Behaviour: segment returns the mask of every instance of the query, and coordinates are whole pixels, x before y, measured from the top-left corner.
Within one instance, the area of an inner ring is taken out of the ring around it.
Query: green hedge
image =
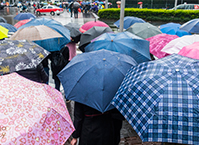
[[[179,22],[184,22],[188,21],[192,19],[199,18],[199,10],[175,10],[157,9],[148,9],[130,8],[126,8],[125,11],[125,16],[132,16],[141,18],[147,21],[168,21]],[[105,9],[99,10],[98,15],[100,18],[101,19],[116,19],[116,20],[120,18],[120,9],[118,8],[108,8],[110,9]]]

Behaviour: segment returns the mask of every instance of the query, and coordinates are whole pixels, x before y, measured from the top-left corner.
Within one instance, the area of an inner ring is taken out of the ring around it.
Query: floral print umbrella
[[[70,117],[61,93],[55,89],[48,85],[35,82],[29,80],[21,76],[16,73],[11,73],[11,74],[0,76],[0,97],[1,101],[0,106],[0,144],[13,145],[21,145],[19,144],[28,145],[43,145],[47,144],[52,145],[63,145],[72,133],[74,131],[74,127]]]
[[[49,52],[38,45],[37,44],[30,41],[24,40],[2,40],[4,41],[0,41],[0,74],[5,74],[10,73],[16,71],[23,70],[27,69],[34,68],[46,57],[48,56]]]

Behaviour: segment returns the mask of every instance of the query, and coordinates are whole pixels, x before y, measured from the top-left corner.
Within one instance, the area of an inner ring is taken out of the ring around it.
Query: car
[[[62,12],[63,14],[63,8],[60,8],[56,6],[52,5],[46,5],[48,6],[44,6],[41,8],[36,10],[36,14],[38,15],[45,14],[46,15],[47,14],[51,14],[53,17],[55,14],[60,15]]]
[[[185,10],[197,10],[198,9],[199,11],[199,4],[181,4],[176,6],[176,10],[178,9]],[[172,10],[174,10],[175,8],[175,7],[171,9]]]

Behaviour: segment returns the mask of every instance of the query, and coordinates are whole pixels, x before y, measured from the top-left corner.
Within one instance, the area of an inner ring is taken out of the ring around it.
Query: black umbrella
[[[72,39],[72,42],[78,43],[80,40],[81,34],[82,34],[79,30],[79,29],[81,26],[79,24],[75,23],[69,23],[63,26],[65,27],[70,31],[70,35]]]
[[[111,28],[109,27],[101,27],[95,26],[85,32],[81,34],[80,42],[79,47],[79,49],[83,52],[85,52],[84,48],[88,45],[91,41],[92,40],[104,33],[109,32],[113,32]]]
[[[7,23],[7,20],[0,16],[0,22],[5,23]]]

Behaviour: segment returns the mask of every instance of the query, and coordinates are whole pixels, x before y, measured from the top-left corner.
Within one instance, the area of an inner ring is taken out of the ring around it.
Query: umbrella
[[[1,26],[4,27],[10,31],[8,32],[16,32],[17,30],[13,25],[6,23],[0,23]]]
[[[8,32],[9,30],[4,27],[0,26],[0,39],[2,39],[8,37]]]
[[[111,33],[105,33],[100,36],[94,41],[85,47],[85,52],[88,52],[103,49],[109,50],[122,53],[130,56],[135,59],[136,62],[139,63],[151,60],[149,50],[149,42],[129,32],[122,32],[120,33],[115,33],[117,34]]]
[[[186,46],[181,49],[178,54],[184,56],[195,59],[199,59],[199,42],[194,42],[193,44]]]
[[[49,52],[44,49],[36,44],[32,42],[24,40],[2,40],[4,41],[0,41],[0,51],[1,49],[0,58],[0,74],[4,74],[16,71],[23,70],[27,69],[34,68],[48,55],[49,55]]]
[[[109,27],[107,24],[101,21],[88,21],[90,22],[86,22],[85,24],[81,26],[79,30],[81,30],[79,31],[83,33],[95,26],[104,27]]]
[[[138,2],[139,5],[144,3],[142,2]]]
[[[137,17],[127,16],[125,17],[124,18],[124,29],[128,29],[129,27],[135,23],[144,23],[146,22],[142,19]],[[120,20],[117,21],[113,24],[116,25],[119,29],[120,25]]]
[[[35,19],[36,17],[34,14],[30,13],[20,13],[13,18],[16,20],[20,20],[31,19]]]
[[[126,31],[130,32],[144,39],[157,35],[162,33],[159,28],[149,23],[134,23],[133,25],[129,27]]]
[[[199,144],[199,131],[198,118],[199,114],[198,107],[199,98],[198,97],[199,93],[199,88],[198,84],[199,78],[198,71],[199,73],[199,61],[191,58],[181,56],[177,54],[173,54],[164,58],[140,64],[136,66],[131,68],[127,73],[121,85],[112,101],[112,103],[120,112],[126,119],[131,125],[141,138],[143,142],[165,142],[185,144]]]
[[[169,53],[167,54],[179,53],[180,50],[185,46],[187,46],[193,44],[195,42],[199,41],[199,35],[195,35],[197,34],[193,35],[186,35],[182,37],[177,38],[169,42],[161,51],[164,52]]]
[[[97,37],[104,33],[109,32],[113,32],[111,28],[109,27],[97,27],[95,26],[93,27],[87,31],[82,34],[81,35],[79,47],[79,48],[82,52],[86,51],[84,49],[84,47],[90,43],[91,41],[92,40]]]
[[[194,19],[187,22],[183,24],[180,28],[182,30],[184,30],[190,33],[199,33],[199,19],[197,18],[198,19]]]
[[[80,4],[79,3],[75,1],[74,3],[73,1],[73,8],[79,8],[80,6]]]
[[[121,1],[117,1],[116,4],[119,4],[117,5],[121,4]]]
[[[27,20],[22,20],[18,22],[13,26],[17,28],[18,28],[30,21],[32,20],[30,19],[25,19]]]
[[[170,54],[161,51],[164,47],[165,46],[171,41],[179,37],[176,35],[162,34],[158,34],[158,35],[145,39],[150,42],[150,53],[152,54],[158,58],[162,58],[168,55]]]
[[[63,26],[65,27],[70,31],[70,35],[75,43],[78,43],[80,41],[80,37],[82,33],[79,31],[80,25],[76,23],[69,23]]]
[[[189,33],[183,30],[180,30],[180,26],[182,26],[178,23],[169,23],[161,25],[160,24],[160,29],[162,33],[164,33],[172,35],[176,35],[180,37],[184,36],[185,35],[191,35],[191,33]]]
[[[131,57],[126,55],[111,51],[106,50],[102,49],[104,50],[95,51],[87,53],[83,53],[76,56],[70,61],[67,65],[58,75],[59,78],[64,88],[66,99],[73,100],[91,107],[102,112],[104,112],[114,108],[110,103],[117,90],[121,83],[125,74],[130,67],[136,64],[135,60]]]
[[[45,40],[41,41],[36,41],[34,42],[41,46],[47,50],[52,51],[58,51],[62,49],[66,44],[70,42],[70,31],[60,23],[59,22],[52,19],[46,18],[40,18],[38,19],[34,19],[24,25],[19,28],[20,29],[27,27],[32,26],[44,25],[49,27],[61,34],[64,37],[60,38],[54,38],[54,41]]]
[[[39,25],[37,26],[32,26],[23,28],[14,33],[9,39],[12,40],[23,40],[25,39],[31,41],[42,40],[49,39],[49,41],[54,41],[50,39],[55,38],[64,37],[56,31],[47,26],[43,25]]]
[[[48,85],[34,82],[27,79],[21,76],[16,73],[0,76],[0,82],[1,92],[0,90],[1,101],[0,105],[2,111],[0,112],[1,130],[1,138],[0,143],[3,144],[38,144],[58,144],[60,145],[65,143],[75,129],[72,122],[66,106],[61,93],[52,87]]]
[[[5,23],[7,23],[7,20],[0,16],[0,22]]]

